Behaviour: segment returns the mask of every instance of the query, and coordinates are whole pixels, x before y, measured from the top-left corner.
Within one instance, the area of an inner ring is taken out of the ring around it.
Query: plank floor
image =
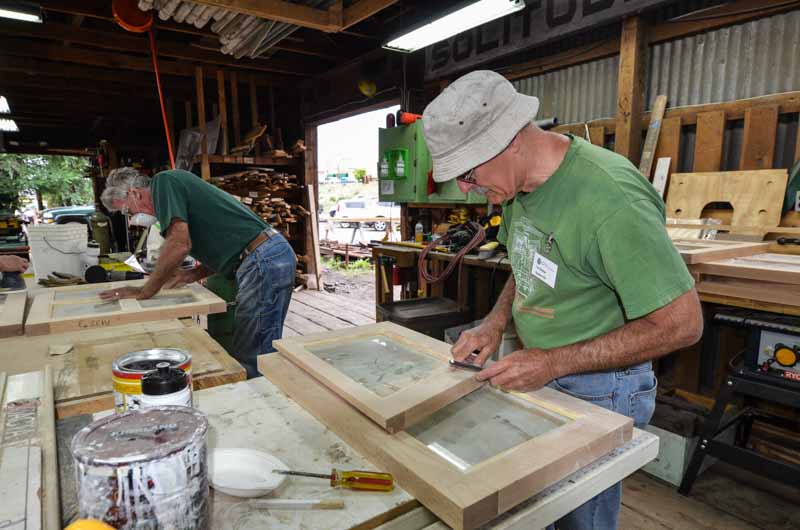
[[[362,300],[352,297],[333,294],[324,291],[304,290],[293,294],[283,332],[284,336],[290,336],[305,335],[373,323],[375,322],[375,307],[374,302],[367,300]]]
[[[753,485],[764,481],[745,473],[739,473],[736,479],[715,470],[720,464],[716,464],[697,479],[690,498],[678,494],[675,487],[639,471],[623,482],[623,495],[619,529],[626,530],[752,530],[758,529],[783,530],[800,530],[800,520],[796,510],[800,497],[787,500]],[[376,322],[374,302],[321,291],[305,290],[293,295],[284,329],[284,336],[304,335]]]

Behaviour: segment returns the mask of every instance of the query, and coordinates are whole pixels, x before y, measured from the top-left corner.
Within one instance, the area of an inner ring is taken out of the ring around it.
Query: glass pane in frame
[[[188,304],[197,302],[197,299],[191,291],[177,293],[157,295],[150,299],[138,300],[139,305],[143,308],[154,308],[172,305],[177,305]]]
[[[437,454],[462,471],[467,471],[472,467],[503,452],[544,434],[569,422],[570,418],[549,411],[524,399],[485,386],[440,409],[419,423],[406,429],[408,433]]]
[[[441,361],[428,355],[413,350],[405,344],[387,335],[377,334],[372,336],[360,337],[341,341],[334,344],[330,342],[306,345],[306,349],[338,370],[380,397],[386,397],[406,388],[429,376],[430,372],[441,365]]]
[[[111,313],[121,311],[121,307],[119,301],[115,300],[116,301],[108,302],[86,303],[82,304],[78,303],[55,305],[53,309],[53,318],[59,318],[79,317],[87,315]]]

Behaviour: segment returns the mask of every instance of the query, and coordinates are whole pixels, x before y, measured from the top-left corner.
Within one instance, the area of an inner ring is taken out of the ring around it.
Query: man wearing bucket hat
[[[478,327],[464,332],[452,349],[453,358],[482,364],[498,349],[504,329],[512,318],[524,348],[483,368],[476,378],[507,389],[529,391],[546,385],[631,417],[638,427],[648,423],[655,406],[656,381],[650,360],[697,342],[703,330],[702,312],[691,276],[665,231],[665,206],[650,184],[626,158],[575,137],[541,130],[533,122],[539,108],[538,98],[519,94],[505,78],[491,71],[474,71],[455,81],[427,106],[423,115],[424,134],[433,159],[433,178],[437,183],[457,179],[460,190],[484,193],[490,203],[504,205],[498,240],[507,246],[513,272],[491,312]],[[608,529],[617,527],[621,490],[618,483],[557,522],[559,529]]]
[[[107,209],[131,215],[131,223],[149,226],[159,222],[161,234],[166,237],[155,268],[142,288],[126,287],[109,290],[100,294],[101,298],[111,301],[126,298],[146,299],[152,297],[163,287],[172,287],[193,282],[215,273],[236,279],[238,287],[232,355],[246,368],[248,377],[257,377],[257,355],[274,351],[272,341],[281,337],[295,279],[296,258],[293,250],[284,237],[230,195],[189,172],[181,170],[163,171],[151,179],[132,168],[121,168],[110,172],[101,200]],[[188,254],[203,263],[201,267],[186,272],[178,268]]]

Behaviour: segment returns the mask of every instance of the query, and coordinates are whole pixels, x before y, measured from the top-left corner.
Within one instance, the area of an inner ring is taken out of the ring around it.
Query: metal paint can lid
[[[85,464],[98,465],[121,465],[163,458],[205,439],[208,428],[208,422],[205,414],[192,408],[175,406],[162,406],[143,410],[135,410],[123,414],[107,416],[85,427],[74,436],[71,445],[71,451],[73,458]]]
[[[187,351],[174,348],[154,348],[152,349],[136,351],[128,353],[114,360],[112,364],[112,372],[114,376],[133,379],[140,378],[146,374],[156,369],[156,365],[161,362],[167,362],[174,367],[179,367],[188,372],[191,365],[191,356]]]
[[[142,394],[152,396],[172,394],[181,391],[187,387],[187,377],[185,372],[179,368],[172,368],[168,362],[161,362],[156,364],[156,369],[143,376],[141,381],[142,389]]]

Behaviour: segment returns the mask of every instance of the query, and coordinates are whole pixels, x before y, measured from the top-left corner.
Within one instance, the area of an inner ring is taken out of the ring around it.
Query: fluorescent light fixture
[[[18,132],[19,129],[15,121],[11,119],[0,119],[0,131],[5,132]]]
[[[7,18],[24,21],[42,23],[41,7],[35,3],[19,0],[0,0],[0,18]]]
[[[7,100],[5,96],[0,96],[0,114],[6,114],[10,113],[10,107]]]
[[[418,28],[410,31],[394,39],[383,45],[384,48],[395,51],[410,53],[493,20],[521,10],[525,8],[525,0],[477,0]]]

